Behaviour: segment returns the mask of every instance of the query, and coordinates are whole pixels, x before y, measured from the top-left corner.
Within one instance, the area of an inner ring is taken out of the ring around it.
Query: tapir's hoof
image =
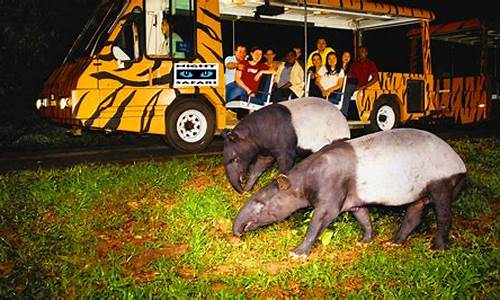
[[[435,251],[442,250],[448,249],[448,243],[442,242],[437,242],[435,241],[432,243],[431,250],[437,250]]]
[[[298,254],[292,251],[289,254],[290,258],[294,260],[306,260],[308,256],[305,254]]]
[[[365,247],[367,247],[369,243],[369,241],[359,240],[361,241],[356,242],[356,246]]]
[[[386,241],[384,244],[384,246],[389,247],[399,247],[403,244],[401,243],[397,243],[393,241]]]

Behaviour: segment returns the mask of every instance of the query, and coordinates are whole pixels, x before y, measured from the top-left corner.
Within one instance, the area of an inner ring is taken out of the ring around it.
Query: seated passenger
[[[341,91],[344,80],[344,72],[341,67],[337,67],[337,58],[335,53],[331,52],[327,56],[327,61],[326,63],[319,72],[320,76],[316,81],[321,90],[323,98],[324,97],[334,104],[338,104],[340,100],[341,94],[337,93]]]
[[[316,79],[319,78],[319,73],[322,67],[322,59],[320,54],[318,53],[312,55],[312,66],[307,70],[309,77],[310,75],[310,80],[308,88],[308,96],[315,97],[322,97],[322,93],[321,90],[316,82]]]
[[[322,38],[318,38],[316,43],[317,49],[310,54],[306,64],[307,69],[308,68],[312,66],[312,56],[316,54],[320,54],[321,56],[323,65],[326,64],[326,57],[328,53],[333,52],[335,53],[335,50],[327,45],[326,39]]]
[[[236,70],[242,70],[243,66],[242,62],[246,60],[247,52],[247,48],[243,45],[239,44],[235,46],[234,55],[226,57],[224,62],[225,66],[225,78],[226,92],[226,96],[228,95],[228,91],[232,88],[235,83],[235,78]],[[230,84],[233,83],[233,85]],[[225,99],[228,100],[230,99]]]
[[[269,69],[270,69],[276,72],[281,62],[279,61],[274,60],[276,56],[276,53],[273,48],[268,48],[265,52],[264,56],[266,61],[264,62],[268,65]]]
[[[235,77],[235,82],[231,83],[227,90],[228,90],[226,96],[228,101],[235,100],[247,100],[249,97],[254,98],[256,104],[264,104],[264,98],[262,95],[258,95],[257,92],[260,82],[261,75],[265,73],[273,73],[265,63],[261,62],[262,58],[262,51],[260,47],[253,47],[251,51],[251,60],[241,62],[242,66],[242,70],[237,69]]]
[[[363,89],[371,86],[379,81],[378,74],[378,69],[376,65],[373,61],[368,58],[368,48],[362,45],[359,49],[359,58],[357,62],[353,63],[350,69],[348,74],[348,78],[352,78],[357,81],[356,90]]]
[[[348,115],[350,99],[354,91],[355,85],[355,83],[347,77],[347,75],[352,65],[351,57],[351,53],[348,51],[344,51],[342,54],[342,70],[343,70],[345,75],[346,75],[344,79],[347,80],[347,81],[344,93],[344,100],[342,103],[341,112],[346,116]]]
[[[287,53],[285,57],[285,62],[280,63],[278,70],[276,78],[275,76],[275,81],[277,85],[277,89],[273,93],[273,102],[287,101],[289,97],[293,99],[303,96],[304,80],[304,73],[303,69],[300,65],[296,59],[296,52],[292,50]]]

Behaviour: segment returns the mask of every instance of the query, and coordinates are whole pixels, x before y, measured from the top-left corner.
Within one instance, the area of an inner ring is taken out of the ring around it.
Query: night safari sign
[[[174,88],[190,87],[195,86],[210,86],[214,87],[218,86],[218,81],[219,77],[218,70],[218,63],[175,63],[174,66]]]

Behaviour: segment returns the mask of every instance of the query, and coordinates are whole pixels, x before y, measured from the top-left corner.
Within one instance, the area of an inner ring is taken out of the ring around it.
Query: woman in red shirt
[[[242,70],[237,70],[235,78],[236,85],[229,91],[227,96],[228,100],[243,99],[247,100],[248,96],[257,98],[256,92],[259,86],[261,77],[262,74],[272,72],[267,65],[263,62],[261,62],[262,58],[262,49],[259,47],[253,47],[251,50],[251,60],[242,62],[243,67]]]

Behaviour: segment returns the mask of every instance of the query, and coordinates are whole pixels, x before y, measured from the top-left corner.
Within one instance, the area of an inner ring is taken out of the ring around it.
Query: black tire
[[[397,101],[391,98],[382,98],[376,102],[370,118],[370,128],[369,126],[371,132],[384,131],[394,129],[400,125],[400,110]]]
[[[193,99],[193,98],[180,101],[174,104],[168,111],[166,118],[166,134],[165,138],[168,144],[180,151],[189,153],[198,152],[208,147],[214,136],[215,128],[215,115],[213,109],[201,99]]]

